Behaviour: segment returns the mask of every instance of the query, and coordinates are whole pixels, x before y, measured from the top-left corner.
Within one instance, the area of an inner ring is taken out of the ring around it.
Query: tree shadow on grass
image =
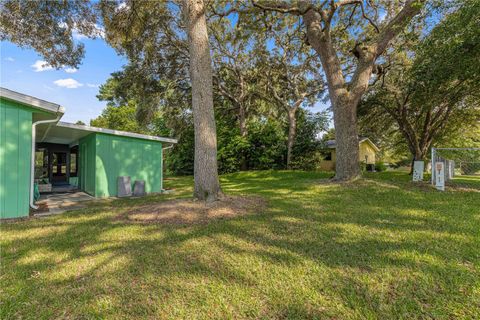
[[[323,176],[284,174],[274,174],[270,182],[263,181],[262,175],[224,177],[223,187],[227,192],[260,194],[269,200],[271,206],[262,213],[195,226],[131,225],[116,221],[112,218],[130,207],[126,199],[51,218],[3,226],[7,235],[2,241],[3,288],[2,318],[33,314],[43,317],[57,317],[62,314],[122,317],[152,316],[181,317],[195,310],[200,318],[217,317],[247,318],[252,317],[287,318],[344,317],[400,317],[421,318],[460,310],[466,316],[475,316],[475,310],[459,307],[450,312],[451,301],[468,305],[474,303],[473,283],[478,283],[478,223],[472,223],[475,209],[467,209],[460,212],[448,202],[475,201],[467,194],[439,196],[434,193],[405,190],[393,184],[363,181],[349,185],[325,184],[311,184]],[[153,197],[133,203],[146,203],[160,200]]]

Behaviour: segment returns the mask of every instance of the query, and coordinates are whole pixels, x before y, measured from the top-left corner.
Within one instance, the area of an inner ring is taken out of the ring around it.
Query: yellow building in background
[[[359,140],[359,157],[358,161],[367,164],[376,164],[376,154],[380,151],[378,147],[369,139],[365,137],[361,137]],[[328,149],[325,153],[325,157],[320,164],[320,170],[331,171],[335,171],[336,153],[336,140],[329,140],[325,143]]]

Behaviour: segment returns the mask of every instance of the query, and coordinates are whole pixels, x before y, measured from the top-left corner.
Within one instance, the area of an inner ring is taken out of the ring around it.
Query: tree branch
[[[305,1],[300,1],[298,5],[294,5],[289,1],[285,1],[279,0],[281,1],[271,0],[251,0],[253,6],[259,8],[263,10],[273,11],[283,13],[287,13],[297,15],[302,15],[306,13],[309,9],[315,9],[314,5]]]
[[[418,13],[426,0],[407,0],[404,6],[396,16],[392,18],[385,28],[381,31],[377,39],[376,45],[376,56],[381,55],[385,50],[389,43],[396,35],[402,31],[405,26],[409,23],[410,19]]]

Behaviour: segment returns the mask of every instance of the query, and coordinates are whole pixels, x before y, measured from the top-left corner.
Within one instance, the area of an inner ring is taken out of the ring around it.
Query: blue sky
[[[43,67],[38,61],[44,61],[34,50],[21,48],[7,41],[2,41],[0,53],[1,61],[0,84],[3,87],[49,101],[59,104],[66,108],[66,112],[62,120],[70,122],[82,121],[89,124],[90,119],[97,117],[107,104],[99,101],[96,97],[99,85],[104,83],[109,77],[112,72],[120,70],[122,65],[126,64],[126,60],[120,56],[101,39],[90,39],[82,38],[78,40],[85,44],[86,54],[78,70],[66,69],[57,70]]]

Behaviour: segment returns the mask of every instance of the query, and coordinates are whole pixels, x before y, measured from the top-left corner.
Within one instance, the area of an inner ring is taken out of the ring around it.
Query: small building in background
[[[376,155],[380,150],[369,138],[365,137],[359,137],[359,157],[358,162],[366,164],[368,168],[371,165],[375,165],[376,161]],[[326,145],[327,149],[323,151],[324,157],[320,164],[320,170],[329,171],[334,171],[336,162],[336,140],[327,140]]]

